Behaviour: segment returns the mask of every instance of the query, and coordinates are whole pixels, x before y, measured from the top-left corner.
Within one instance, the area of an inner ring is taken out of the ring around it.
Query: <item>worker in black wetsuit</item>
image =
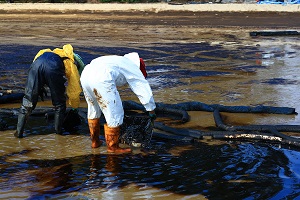
[[[28,118],[31,113],[35,108],[38,101],[39,95],[42,99],[45,92],[44,86],[47,85],[50,90],[52,102],[55,110],[54,123],[55,130],[57,134],[62,134],[62,126],[66,110],[66,102],[68,97],[70,105],[74,108],[78,108],[80,102],[80,98],[79,96],[81,92],[80,81],[80,75],[85,65],[79,55],[73,52],[73,47],[69,44],[63,46],[63,49],[56,48],[52,52],[50,49],[46,49],[39,51],[30,67],[27,80],[25,87],[25,93],[18,117],[17,129],[14,134],[15,137],[22,138],[23,136],[24,128]],[[67,98],[66,95],[66,81],[67,83]]]

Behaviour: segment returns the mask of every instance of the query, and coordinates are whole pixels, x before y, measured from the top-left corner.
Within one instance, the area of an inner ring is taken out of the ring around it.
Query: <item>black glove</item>
[[[81,119],[78,113],[78,109],[73,109],[73,108],[69,110],[68,110],[65,115],[64,121],[63,122],[63,126],[65,130],[69,132],[74,130],[77,126],[81,124]]]
[[[72,110],[71,108],[72,112],[77,114],[78,113],[78,109],[76,108],[72,108]]]
[[[157,117],[155,113],[151,113],[149,112],[148,114],[151,119],[151,120],[155,120]]]

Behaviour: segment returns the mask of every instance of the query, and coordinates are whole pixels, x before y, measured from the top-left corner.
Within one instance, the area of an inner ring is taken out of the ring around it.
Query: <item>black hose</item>
[[[14,109],[0,108],[0,114],[9,114],[18,115],[19,111],[19,109]]]
[[[193,142],[194,139],[190,137],[182,136],[175,135],[162,133],[154,132],[153,133],[152,137],[160,138],[164,139],[173,140],[185,142],[191,142],[189,143]]]
[[[140,110],[145,111],[145,110],[144,106],[136,102],[132,101],[122,101],[124,111],[125,110]]]
[[[187,112],[183,110],[170,108],[162,107],[157,107],[155,110],[155,111],[157,114],[161,113],[165,113],[173,115],[177,115],[181,116],[181,121],[184,122],[188,122],[190,118],[188,113]]]
[[[300,126],[298,125],[249,125],[247,126],[234,126],[235,130],[254,131],[267,131],[271,128],[269,127],[274,127],[277,131],[286,132],[300,132]]]
[[[293,142],[300,142],[300,139],[298,138],[297,138],[280,133],[278,130],[277,131],[275,127],[270,127],[269,132],[270,130],[270,134],[271,133],[286,140]]]
[[[214,116],[215,123],[217,127],[223,129],[221,130],[231,131],[235,131],[236,129],[232,126],[228,126],[223,123],[220,113],[218,109],[215,109],[213,113],[213,118]]]
[[[32,111],[31,115],[36,116],[44,116],[46,113],[54,111],[54,109],[52,108],[42,107],[44,108],[34,108],[36,109]],[[9,114],[18,115],[19,111],[19,107],[18,109],[10,109],[0,108],[0,114]]]
[[[294,142],[300,142],[300,139],[286,135],[281,133],[277,130],[277,126],[269,125],[261,125],[243,126],[237,126],[239,127],[232,126],[228,126],[223,123],[219,110],[216,109],[214,112],[214,116],[215,122],[217,127],[221,128],[222,130],[231,131],[267,131],[273,134],[274,135],[287,140]],[[262,136],[262,138],[265,134],[260,133]],[[285,127],[286,129],[288,125],[286,125]],[[279,128],[281,127],[279,126],[278,126]]]
[[[210,105],[200,102],[186,102],[182,103],[174,104],[169,104],[157,103],[157,106],[160,107],[170,108],[183,110],[188,111],[203,111],[212,112],[217,109],[221,112],[242,113],[261,113],[280,114],[298,114],[295,112],[295,108],[286,107],[282,107],[262,106],[258,106],[254,107],[248,106],[226,106],[218,104],[214,104]]]
[[[202,137],[202,135],[200,131],[193,131],[186,129],[178,129],[167,126],[166,126],[162,123],[155,122],[154,124],[154,128],[158,129],[159,130],[163,130],[163,131],[177,135],[186,136],[198,139],[201,139]]]
[[[215,122],[217,127],[221,128],[222,130],[233,131],[268,131],[271,129],[269,128],[274,128],[278,131],[287,132],[300,132],[300,126],[298,125],[257,125],[239,126],[229,126],[224,124],[221,117],[220,112],[218,109],[216,109],[213,114]]]
[[[156,107],[155,111],[157,114],[160,113],[165,113],[173,115],[177,115],[181,116],[181,120],[182,122],[186,122],[189,121],[189,117],[188,113],[184,110],[180,109],[168,108],[169,107],[160,106],[160,104],[157,104]],[[136,102],[132,101],[122,101],[124,110],[138,110],[145,111],[145,108],[140,104]]]
[[[204,111],[213,112],[214,108],[211,106],[207,104],[200,102],[185,102],[183,103],[174,104],[170,104],[156,103],[157,107],[160,107],[169,108],[182,110],[189,111]]]
[[[0,104],[11,103],[15,101],[19,101],[23,99],[24,95],[24,93],[11,93],[13,94],[8,94],[0,96]]]
[[[300,33],[297,31],[254,31],[249,33],[251,37],[252,36],[280,36],[295,35],[300,35]]]

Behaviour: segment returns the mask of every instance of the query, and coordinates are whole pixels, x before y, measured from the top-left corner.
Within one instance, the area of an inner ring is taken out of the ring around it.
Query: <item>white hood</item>
[[[139,67],[140,67],[140,58],[138,53],[134,52],[126,54],[123,56],[129,59]]]

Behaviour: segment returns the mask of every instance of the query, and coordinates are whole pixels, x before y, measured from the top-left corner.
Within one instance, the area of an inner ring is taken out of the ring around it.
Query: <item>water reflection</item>
[[[237,142],[209,145],[202,142],[191,144],[157,141],[153,140],[154,147],[152,153],[136,153],[124,155],[115,155],[98,152],[90,155],[91,149],[85,146],[85,155],[60,158],[53,157],[48,159],[43,158],[35,159],[14,159],[10,157],[21,157],[34,151],[39,151],[41,155],[45,149],[36,149],[13,152],[9,154],[2,154],[0,175],[1,183],[1,190],[0,195],[9,198],[18,198],[41,199],[49,197],[56,198],[71,196],[75,197],[84,196],[89,199],[93,197],[104,199],[111,197],[115,199],[123,198],[127,195],[122,192],[132,186],[139,189],[130,194],[135,198],[156,198],[164,193],[150,192],[149,191],[165,191],[166,199],[171,199],[173,194],[188,196],[196,199],[202,197],[210,199],[243,199],[250,198],[265,199],[282,195],[289,198],[300,195],[299,182],[299,175],[296,168],[299,154],[295,151],[282,149],[270,145],[255,143],[243,143]],[[32,146],[41,141],[32,138]],[[77,147],[67,147],[76,152]],[[73,142],[82,139],[73,138]],[[45,148],[50,145],[45,143]]]

